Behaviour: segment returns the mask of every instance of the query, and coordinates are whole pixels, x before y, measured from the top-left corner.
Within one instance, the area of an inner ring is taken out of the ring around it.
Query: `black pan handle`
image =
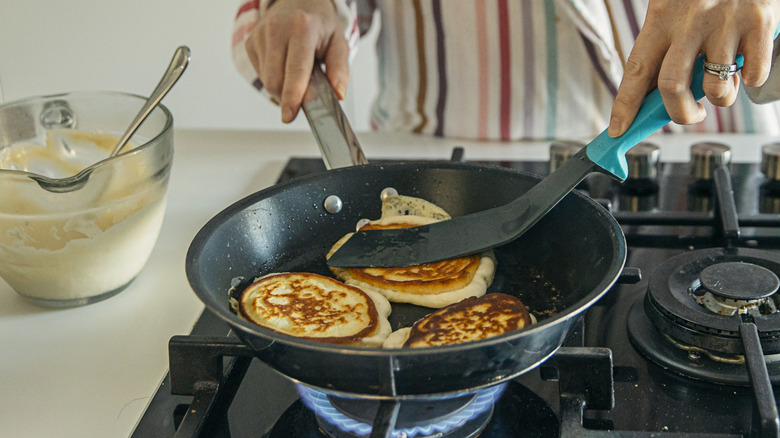
[[[336,95],[320,64],[316,63],[306,92],[304,96],[303,109],[311,129],[318,144],[326,167],[331,169],[368,163],[356,136],[349,123],[339,103]]]

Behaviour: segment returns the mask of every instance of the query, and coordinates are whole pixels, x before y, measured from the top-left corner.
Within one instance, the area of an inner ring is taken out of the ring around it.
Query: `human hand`
[[[742,53],[745,59],[741,75],[746,86],[757,87],[764,83],[768,76],[771,65],[774,32],[780,19],[780,0],[650,0],[644,25],[627,60],[624,75],[612,108],[608,133],[612,138],[622,135],[633,122],[643,98],[655,85],[659,89],[666,109],[672,121],[682,124],[692,124],[702,121],[706,115],[703,105],[694,99],[690,89],[693,64],[698,54],[703,53],[711,63],[731,65],[737,54]],[[716,75],[704,74],[703,89],[708,100],[716,106],[728,106],[734,103],[740,82],[737,74],[722,82]]]
[[[301,106],[303,98],[310,79],[315,59],[324,62],[327,76],[337,95],[341,100],[345,96],[349,75],[348,59],[349,53],[348,44],[343,34],[343,25],[331,0],[279,0],[263,12],[257,25],[246,40],[245,46],[251,62],[266,90],[281,106],[283,123],[289,123],[294,120]]]

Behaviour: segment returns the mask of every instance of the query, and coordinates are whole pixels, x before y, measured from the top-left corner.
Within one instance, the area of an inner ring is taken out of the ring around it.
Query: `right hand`
[[[759,87],[768,77],[771,66],[773,47],[772,36],[780,16],[780,0],[650,0],[646,19],[627,61],[625,72],[613,105],[608,133],[612,137],[622,136],[632,124],[643,99],[651,89],[657,86],[671,120],[680,124],[699,123],[706,115],[704,106],[695,100],[690,89],[694,61],[701,52],[712,62],[731,65],[739,52],[745,56],[741,77],[747,87]],[[741,76],[733,75],[729,80],[721,81],[716,75],[704,74],[702,87],[708,100],[714,105],[723,107],[732,105],[736,99]]]
[[[349,47],[344,35],[343,25],[331,0],[278,0],[261,13],[260,20],[247,39],[245,45],[250,60],[266,90],[281,106],[283,123],[292,123],[300,109],[311,75],[315,59],[324,62],[327,76],[337,95],[340,99],[344,98],[349,77]]]

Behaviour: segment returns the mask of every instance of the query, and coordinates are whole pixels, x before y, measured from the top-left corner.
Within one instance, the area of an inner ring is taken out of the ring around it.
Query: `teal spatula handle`
[[[622,181],[627,178],[628,170],[625,155],[628,150],[654,133],[671,121],[670,117],[664,106],[660,92],[657,88],[645,97],[631,126],[622,136],[615,138],[610,137],[606,129],[588,145],[586,151],[588,158],[604,170]],[[703,67],[704,55],[699,55],[694,63],[691,90],[695,99],[700,100],[704,95],[702,84],[704,72]],[[736,61],[739,69],[744,61],[743,55],[738,55]]]
[[[622,181],[628,177],[628,171],[625,155],[628,150],[648,137],[667,124],[671,119],[664,106],[660,92],[656,87],[643,101],[637,115],[629,129],[621,136],[617,138],[610,137],[606,129],[587,146],[586,152],[589,159],[604,170]],[[702,86],[704,72],[703,67],[704,55],[699,55],[694,63],[691,90],[694,97],[697,101],[704,97]],[[735,59],[738,69],[742,68],[744,61],[743,54],[738,54]],[[780,25],[773,34],[775,39],[780,32]]]

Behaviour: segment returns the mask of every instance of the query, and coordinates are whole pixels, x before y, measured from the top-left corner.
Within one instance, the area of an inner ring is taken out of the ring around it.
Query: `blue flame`
[[[405,437],[425,436],[437,433],[443,433],[457,428],[491,408],[503,392],[506,384],[501,384],[476,391],[476,398],[462,409],[443,420],[433,424],[402,429],[393,431],[392,436],[396,438]],[[373,426],[358,421],[348,417],[332,406],[325,391],[298,384],[298,391],[304,404],[314,411],[316,415],[342,430],[353,435],[362,436],[369,436]]]

